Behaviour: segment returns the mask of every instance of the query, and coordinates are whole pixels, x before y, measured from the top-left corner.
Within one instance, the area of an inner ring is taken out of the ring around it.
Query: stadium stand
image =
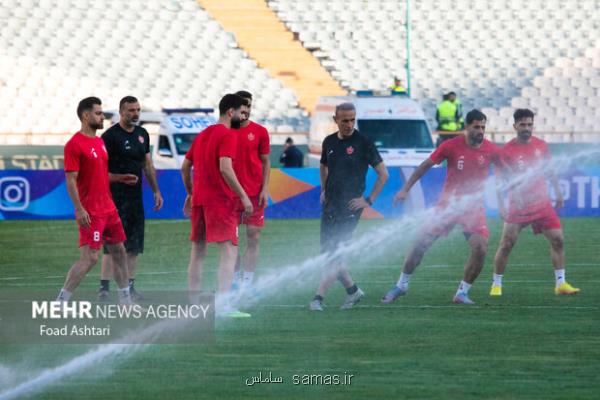
[[[555,131],[561,133],[552,137],[553,141],[576,141],[581,142],[600,141],[599,135],[592,133],[598,130],[598,124],[600,120],[600,102],[598,94],[600,93],[600,40],[597,46],[586,50],[584,56],[572,59],[568,58],[558,58],[552,67],[546,68],[540,76],[535,77],[533,84],[522,89],[520,95],[511,99],[511,107],[504,107],[497,110],[485,110],[496,117],[491,119],[501,126],[512,122],[512,110],[517,107],[530,107],[536,111],[538,115],[536,124],[539,131]],[[493,121],[492,129],[499,129]]]
[[[243,87],[258,94],[254,110],[254,118],[268,125],[284,125],[291,129],[307,131],[305,112],[299,107],[295,94],[273,78],[243,51],[239,49],[234,36],[226,31],[202,9],[195,0],[35,0],[3,0],[0,4],[0,144],[63,144],[79,126],[74,110],[80,98],[95,94],[103,100],[105,109],[116,109],[120,98],[130,93],[138,96],[145,108],[157,110],[161,107],[214,107],[222,94]],[[278,98],[279,107],[271,107],[273,98]]]
[[[323,67],[295,38],[263,0],[226,1],[218,0],[198,0],[202,7],[228,31],[234,33],[241,48],[262,67],[266,69],[297,94],[299,103],[304,109],[312,111],[319,96],[345,95],[346,91],[341,88],[338,83]],[[279,105],[274,101],[274,106]]]
[[[434,127],[435,106],[445,92],[453,90],[458,93],[466,110],[473,107],[484,108],[493,115],[502,116],[492,128],[500,130],[510,129],[506,107],[529,106],[536,109],[544,129],[559,131],[586,130],[599,125],[596,81],[598,77],[594,46],[600,32],[600,2],[589,0],[535,0],[524,2],[511,0],[453,1],[451,6],[441,7],[442,2],[434,0],[411,1],[411,61],[412,97],[421,101]],[[359,0],[268,0],[269,5],[340,83],[344,87],[351,90],[388,88],[393,76],[403,72],[406,59],[405,1],[365,1]]]
[[[274,131],[308,131],[307,111],[311,111],[316,96],[346,90],[387,89],[394,75],[402,74],[406,58],[405,1],[385,0],[247,0],[242,11],[233,12],[227,3],[214,0],[2,0],[0,10],[0,144],[62,144],[79,125],[72,107],[80,97],[95,94],[104,100],[106,109],[115,109],[119,98],[126,94],[136,94],[146,109],[187,106],[214,107],[222,94],[243,86],[258,94],[253,116]],[[509,131],[513,107],[526,106],[536,110],[538,130],[558,132],[550,141],[599,141],[600,114],[600,46],[600,2],[592,0],[532,0],[524,3],[516,0],[455,0],[449,8],[441,8],[436,0],[412,1],[411,67],[412,97],[421,102],[433,127],[436,105],[445,91],[456,90],[465,110],[475,107],[482,108],[490,117],[489,131]],[[274,52],[273,48],[293,48],[293,52]],[[292,39],[297,37],[305,49],[298,48]],[[502,142],[506,135],[498,134],[495,139]]]

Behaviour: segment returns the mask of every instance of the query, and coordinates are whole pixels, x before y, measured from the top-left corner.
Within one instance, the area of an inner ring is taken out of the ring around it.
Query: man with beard
[[[495,256],[493,282],[490,292],[490,296],[502,296],[502,279],[511,250],[516,243],[520,232],[525,227],[531,224],[534,234],[542,233],[550,244],[551,258],[555,274],[555,295],[571,295],[579,293],[580,289],[572,287],[565,279],[565,260],[563,244],[563,234],[560,221],[549,197],[545,177],[548,176],[556,195],[556,208],[561,208],[564,203],[562,195],[557,179],[549,166],[550,156],[547,143],[533,135],[534,113],[528,109],[517,109],[514,114],[514,128],[518,136],[506,144],[501,150],[502,168],[502,177],[508,182],[509,200],[508,214],[504,207],[504,199],[501,191],[498,192],[498,198],[500,214],[505,221],[500,245]]]
[[[245,100],[234,94],[226,94],[219,103],[220,116],[217,124],[208,127],[197,135],[188,152],[181,168],[182,178],[187,194],[184,205],[184,214],[191,216],[191,229],[190,240],[192,244],[188,272],[188,283],[190,292],[198,292],[201,288],[201,282],[207,243],[217,243],[220,251],[218,279],[218,295],[225,295],[230,289],[238,252],[238,224],[241,210],[247,215],[251,215],[253,211],[252,202],[238,181],[233,168],[233,162],[237,153],[237,132],[231,128],[239,129],[243,114],[248,112]],[[221,303],[219,314],[232,317],[249,317],[249,314],[242,313],[225,303]],[[238,207],[241,199],[243,210]],[[194,167],[193,182],[191,172]]]
[[[119,215],[111,197],[109,182],[118,182],[130,185],[138,184],[138,176],[131,174],[109,174],[108,169],[108,155],[103,140],[96,136],[96,130],[102,129],[104,117],[100,99],[93,96],[80,101],[77,110],[77,114],[81,122],[81,129],[66,143],[64,151],[64,166],[68,193],[75,207],[75,214],[79,229],[80,259],[70,268],[63,287],[56,300],[63,302],[69,301],[73,292],[98,260],[100,248],[104,242],[113,257],[114,267],[114,277],[118,287],[118,295],[120,304],[132,304],[127,279],[126,252],[123,243],[126,238]]]
[[[157,183],[156,174],[151,157],[148,131],[137,125],[140,115],[140,104],[134,96],[126,96],[120,100],[119,107],[120,121],[107,130],[102,136],[109,156],[108,166],[110,173],[127,173],[136,175],[139,179],[135,185],[129,185],[118,183],[111,183],[111,193],[121,219],[126,236],[125,246],[127,253],[126,257],[128,270],[130,293],[134,300],[140,300],[144,297],[135,290],[135,274],[138,261],[138,255],[144,251],[144,239],[145,219],[142,192],[142,170],[154,194],[154,211],[158,211],[162,207],[163,199]],[[102,262],[100,287],[98,299],[102,301],[108,300],[109,294],[109,281],[112,276],[112,257],[105,246]]]
[[[466,134],[443,142],[415,171],[404,186],[394,197],[394,205],[406,199],[411,188],[426,172],[436,164],[447,161],[447,173],[442,194],[435,207],[436,213],[424,226],[408,253],[398,282],[382,298],[382,303],[392,303],[397,297],[407,294],[409,281],[415,268],[419,265],[425,253],[440,236],[446,236],[456,224],[462,225],[465,237],[470,247],[470,256],[464,268],[464,276],[453,299],[454,304],[475,304],[468,296],[469,290],[483,267],[487,248],[489,233],[486,222],[484,205],[482,196],[485,182],[489,174],[490,164],[497,162],[499,149],[484,137],[486,117],[480,110],[471,110],[466,117]]]
[[[264,210],[268,203],[268,187],[270,172],[270,162],[269,158],[270,148],[270,141],[267,129],[249,119],[252,105],[252,94],[246,91],[239,91],[235,94],[245,99],[248,112],[243,114],[243,119],[238,134],[237,156],[234,165],[235,174],[251,201],[254,210],[252,214],[243,216],[240,223],[246,225],[246,249],[243,256],[238,256],[234,278],[233,287],[250,290],[253,282],[254,272],[256,268],[259,252],[259,242],[261,231],[264,226]]]

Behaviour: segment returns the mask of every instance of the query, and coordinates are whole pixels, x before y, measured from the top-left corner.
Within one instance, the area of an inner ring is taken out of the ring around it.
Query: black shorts
[[[350,240],[362,214],[362,209],[354,211],[346,210],[323,210],[321,218],[321,229],[320,234],[321,252],[327,252],[334,251],[340,243]]]
[[[127,240],[124,243],[127,252],[129,253],[136,254],[143,253],[144,245],[145,218],[142,197],[118,197],[114,196],[113,198],[123,225]],[[104,254],[108,253],[106,246],[104,246]]]

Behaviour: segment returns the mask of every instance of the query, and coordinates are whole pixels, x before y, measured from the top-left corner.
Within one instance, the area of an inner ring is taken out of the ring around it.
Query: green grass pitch
[[[367,295],[358,308],[347,311],[338,310],[345,294],[339,284],[334,285],[325,300],[327,307],[323,313],[308,312],[307,306],[318,283],[318,273],[306,274],[300,285],[286,284],[278,288],[276,293],[248,309],[253,318],[217,322],[215,342],[195,345],[149,345],[116,359],[110,358],[30,394],[34,399],[383,399],[597,399],[600,394],[600,280],[598,247],[599,219],[563,219],[566,240],[567,280],[583,290],[578,297],[556,297],[553,293],[554,280],[546,240],[525,230],[513,253],[505,276],[504,297],[490,299],[491,263],[499,239],[500,221],[490,220],[490,247],[484,270],[470,293],[476,306],[457,306],[450,304],[467,256],[467,247],[458,229],[433,247],[413,276],[410,293],[390,306],[380,306],[379,297],[396,281],[405,252],[402,245],[394,245],[373,257],[356,257],[350,261],[350,271]],[[70,265],[78,257],[75,221],[5,222],[0,222],[0,290],[20,288],[59,290]],[[184,221],[149,221],[146,230],[146,252],[141,256],[136,285],[139,290],[186,289],[189,223]],[[318,253],[318,220],[270,220],[264,230],[257,278],[281,267],[299,262]],[[79,345],[48,346],[5,345],[0,343],[0,376],[6,375],[0,382],[0,392],[48,368],[58,366],[94,347]],[[294,385],[294,375],[353,375],[349,385]],[[205,288],[214,288],[217,249],[210,246],[206,269]],[[246,385],[245,379],[260,374],[284,378],[282,383]],[[96,290],[99,277],[99,266],[95,267],[81,287]],[[387,222],[362,221],[358,232],[365,232]]]

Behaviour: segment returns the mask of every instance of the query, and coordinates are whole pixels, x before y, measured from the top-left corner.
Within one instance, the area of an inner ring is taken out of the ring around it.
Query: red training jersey
[[[222,157],[228,157],[233,160],[236,156],[237,138],[237,132],[228,128],[222,124],[216,124],[208,127],[201,132],[194,140],[185,157],[193,163],[193,185],[192,202],[193,206],[211,206],[223,204],[231,204],[231,200],[237,197],[221,175],[219,159]]]
[[[256,196],[261,192],[263,176],[261,156],[270,154],[270,141],[267,129],[251,120],[248,126],[239,129],[236,161],[234,165],[234,169],[237,177],[241,185],[249,197]]]
[[[489,173],[490,164],[499,161],[499,150],[497,146],[485,138],[479,148],[473,148],[468,145],[466,137],[461,135],[444,142],[431,154],[430,158],[435,164],[439,164],[445,160],[447,161],[447,171],[442,194],[440,198],[440,204],[444,204],[452,197],[460,197],[466,195],[477,193],[483,194],[484,185]]]
[[[502,174],[509,182],[509,213],[514,214],[534,214],[547,208],[552,207],[544,174],[544,165],[551,161],[547,143],[540,139],[532,136],[530,142],[525,144],[518,142],[516,138],[505,144],[501,151],[502,167]]]
[[[89,137],[78,131],[66,144],[64,150],[64,168],[65,172],[78,172],[77,181],[77,188],[82,206],[89,214],[98,216],[110,214],[116,210],[110,191],[108,169],[108,155],[103,140],[99,137]]]

